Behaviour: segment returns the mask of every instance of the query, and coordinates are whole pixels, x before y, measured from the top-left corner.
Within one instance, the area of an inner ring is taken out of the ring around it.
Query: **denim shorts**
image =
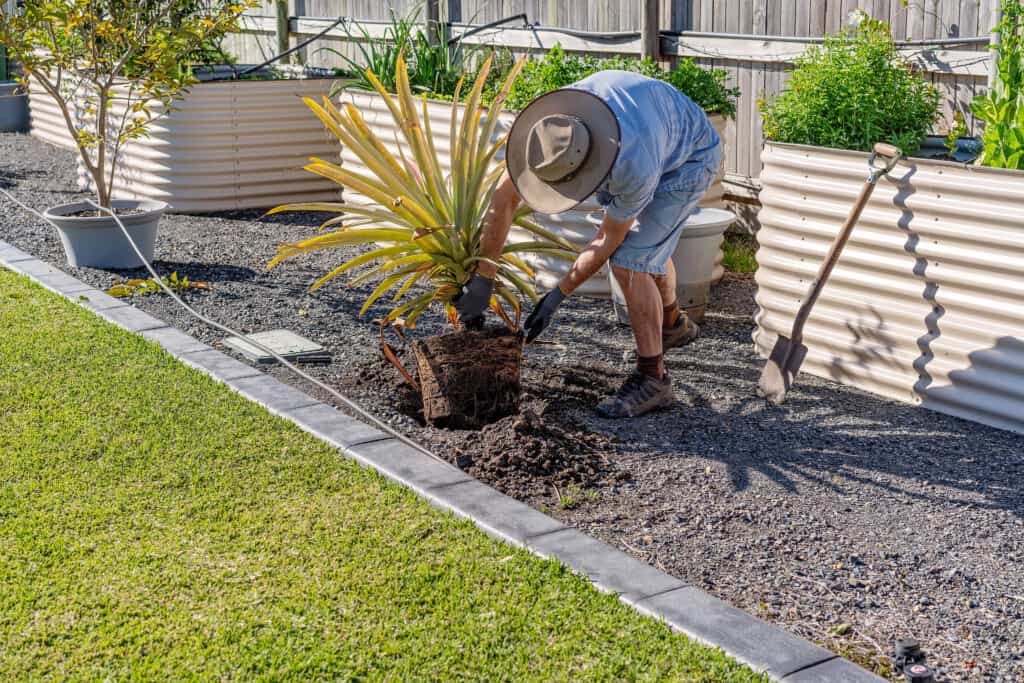
[[[683,230],[685,221],[697,210],[699,202],[714,180],[717,173],[717,165],[711,170],[703,170],[693,182],[683,189],[656,193],[651,201],[642,211],[623,242],[609,259],[611,265],[633,271],[661,275],[666,275],[668,261],[672,258]]]

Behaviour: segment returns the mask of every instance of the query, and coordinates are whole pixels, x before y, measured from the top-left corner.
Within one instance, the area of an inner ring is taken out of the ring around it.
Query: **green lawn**
[[[643,680],[744,681],[761,679],[716,651],[699,647],[591,587],[564,568],[488,538],[470,524],[437,511],[411,493],[350,462],[325,445],[178,362],[155,346],[0,268],[0,681],[49,678],[89,680],[165,679],[242,680],[378,679],[511,680]]]

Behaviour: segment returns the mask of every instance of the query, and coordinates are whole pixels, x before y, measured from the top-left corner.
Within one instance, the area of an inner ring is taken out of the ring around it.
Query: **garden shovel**
[[[903,154],[896,146],[877,142],[869,158],[869,176],[862,189],[843,226],[835,238],[825,259],[821,266],[806,298],[797,312],[789,337],[779,336],[763,370],[759,382],[759,393],[776,406],[783,402],[798,373],[808,349],[802,343],[803,329],[808,317],[852,232],[874,190],[879,178],[889,173]]]

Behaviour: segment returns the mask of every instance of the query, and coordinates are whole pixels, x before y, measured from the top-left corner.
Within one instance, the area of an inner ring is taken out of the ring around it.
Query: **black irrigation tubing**
[[[459,35],[451,38],[446,42],[449,47],[458,43],[470,36],[492,28],[498,27],[516,20],[521,20],[523,24],[523,28],[532,28],[525,13],[521,13],[507,17],[470,28]],[[448,26],[449,30],[455,25],[448,21]]]
[[[481,25],[447,23],[448,28],[464,28],[464,32],[448,40],[449,47],[465,38],[490,29],[494,29],[516,20],[520,20],[524,23],[518,30],[544,31],[592,40],[618,41],[639,38],[642,34],[638,31],[608,31],[604,32],[543,25],[536,23],[530,23],[526,13],[521,13]],[[807,36],[789,36],[716,32],[681,31],[663,30],[659,32],[662,37],[685,38],[718,38],[744,40],[766,40],[776,42],[811,43],[822,43],[826,38]],[[988,45],[992,39],[988,36],[969,36],[961,37],[894,41],[898,47],[957,46],[958,45]],[[375,21],[361,22],[344,16],[326,29],[312,38],[287,52],[267,62],[269,64],[319,38],[347,19],[357,23],[388,23]],[[326,20],[330,18],[309,16],[303,18],[315,20]]]
[[[238,77],[244,76],[262,69],[300,50],[313,42],[320,39],[339,25],[347,21],[349,18],[345,16],[340,16],[335,21],[322,31],[291,48],[269,59],[258,65],[246,69],[239,74]]]

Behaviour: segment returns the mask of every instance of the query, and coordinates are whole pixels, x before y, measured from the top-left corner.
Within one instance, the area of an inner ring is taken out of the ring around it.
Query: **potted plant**
[[[557,44],[542,59],[528,61],[499,113],[499,133],[506,132],[511,126],[517,111],[539,95],[567,85],[603,69],[631,70],[665,80],[692,97],[707,111],[720,135],[724,136],[727,122],[735,113],[735,99],[739,92],[725,85],[726,72],[705,70],[690,60],[683,60],[671,71],[662,70],[652,59],[639,60],[626,57],[600,58],[566,53]],[[534,220],[556,234],[580,246],[587,245],[596,232],[587,216],[601,207],[591,200],[575,210],[552,216],[536,214]],[[395,152],[391,142],[395,132],[386,113],[386,105],[375,91],[346,90],[342,95],[343,100],[359,108],[373,130]],[[430,92],[429,115],[438,134],[436,144],[442,169],[448,170],[448,150],[451,144],[446,135],[452,108],[446,100],[453,98],[450,92]],[[555,286],[569,266],[559,259],[538,253],[529,258],[537,273],[537,285],[545,290]],[[609,298],[611,293],[606,268],[576,291],[585,296]],[[502,79],[495,78],[493,69],[482,96],[484,104],[493,106],[493,98],[500,89]],[[705,206],[719,206],[723,193],[720,176],[701,202]],[[361,163],[355,154],[343,148],[342,157],[344,165],[359,167]],[[531,236],[514,227],[509,240],[529,240]],[[346,200],[356,204],[366,200],[356,192],[346,191]],[[721,255],[719,251],[716,261],[716,276],[721,277]],[[506,72],[513,62],[506,56]]]
[[[28,122],[27,98],[20,84],[9,77],[9,65],[7,60],[6,49],[0,44],[0,132],[19,132],[26,129]]]
[[[373,265],[350,281],[351,286],[375,279],[380,281],[362,306],[361,315],[385,295],[396,305],[384,316],[382,324],[412,330],[418,318],[434,305],[442,307],[456,332],[414,341],[418,380],[405,370],[406,378],[420,387],[425,418],[434,425],[474,429],[517,410],[522,339],[519,329],[520,295],[534,302],[537,297],[529,281],[532,271],[519,255],[526,253],[551,253],[571,261],[576,255],[572,245],[526,219],[527,212],[519,211],[514,221],[536,237],[532,242],[508,245],[498,262],[492,309],[505,321],[507,327],[480,331],[460,329],[452,303],[482,260],[480,242],[486,213],[504,168],[493,168],[489,162],[504,144],[504,139],[491,140],[501,106],[485,110],[480,106],[481,92],[490,67],[488,59],[477,76],[464,107],[452,105],[452,171],[446,175],[441,169],[426,100],[417,103],[410,89],[405,62],[398,57],[395,76],[397,95],[393,98],[371,71],[366,75],[378,91],[404,140],[403,153],[395,156],[371,130],[359,110],[350,104],[337,107],[326,97],[321,104],[309,99],[307,105],[344,146],[357,154],[368,171],[354,170],[314,157],[306,170],[361,192],[373,202],[360,208],[341,203],[289,204],[271,211],[325,211],[339,214],[322,225],[333,231],[296,243],[282,245],[270,266],[305,253],[351,245],[371,245],[371,250],[343,263],[313,284],[313,290],[358,266]],[[500,106],[522,64],[513,67],[495,101]]]
[[[147,260],[153,256],[159,221],[166,204],[156,201],[113,198],[115,176],[125,145],[146,135],[154,119],[154,107],[169,108],[177,96],[196,81],[185,58],[207,41],[234,28],[247,5],[222,2],[192,6],[179,0],[124,0],[100,2],[93,0],[27,0],[20,11],[0,13],[0,41],[20,63],[24,81],[31,79],[40,85],[57,104],[63,121],[76,146],[80,163],[94,191],[98,209],[85,201],[50,207],[45,214],[58,228],[70,265],[129,269],[142,264],[110,213],[116,212]]]
[[[308,201],[337,199],[337,186],[300,170],[309,153],[326,154],[333,141],[315,121],[310,121],[302,96],[319,98],[330,90],[335,75],[327,70],[288,65],[259,68],[237,65],[220,45],[223,33],[216,34],[182,60],[190,64],[194,79],[188,88],[179,92],[169,107],[154,102],[151,107],[153,118],[144,137],[134,138],[123,145],[112,188],[121,198],[150,199],[167,203],[169,212],[192,213],[270,207],[295,198]],[[32,135],[52,144],[74,148],[58,105],[34,78],[29,84]],[[201,2],[178,2],[178,12],[204,12]],[[91,186],[88,169],[79,167],[80,185]],[[74,116],[75,102],[69,104]]]
[[[757,281],[756,347],[766,356],[779,334],[786,334],[825,254],[866,177],[869,146],[879,141],[897,144],[909,155],[878,184],[806,326],[803,340],[809,351],[802,370],[903,401],[1000,427],[1024,432],[1024,394],[1019,381],[1024,355],[1019,340],[1024,338],[1024,251],[1020,227],[1024,222],[1024,172],[913,157],[938,117],[938,93],[901,60],[886,25],[864,17],[855,29],[831,38],[798,61],[787,91],[763,106],[766,140],[763,162]],[[1007,40],[1000,63],[1021,64],[1020,41]],[[1016,144],[1017,135],[1007,130],[989,138],[989,144]],[[1018,90],[996,88],[995,97],[1019,98]]]

